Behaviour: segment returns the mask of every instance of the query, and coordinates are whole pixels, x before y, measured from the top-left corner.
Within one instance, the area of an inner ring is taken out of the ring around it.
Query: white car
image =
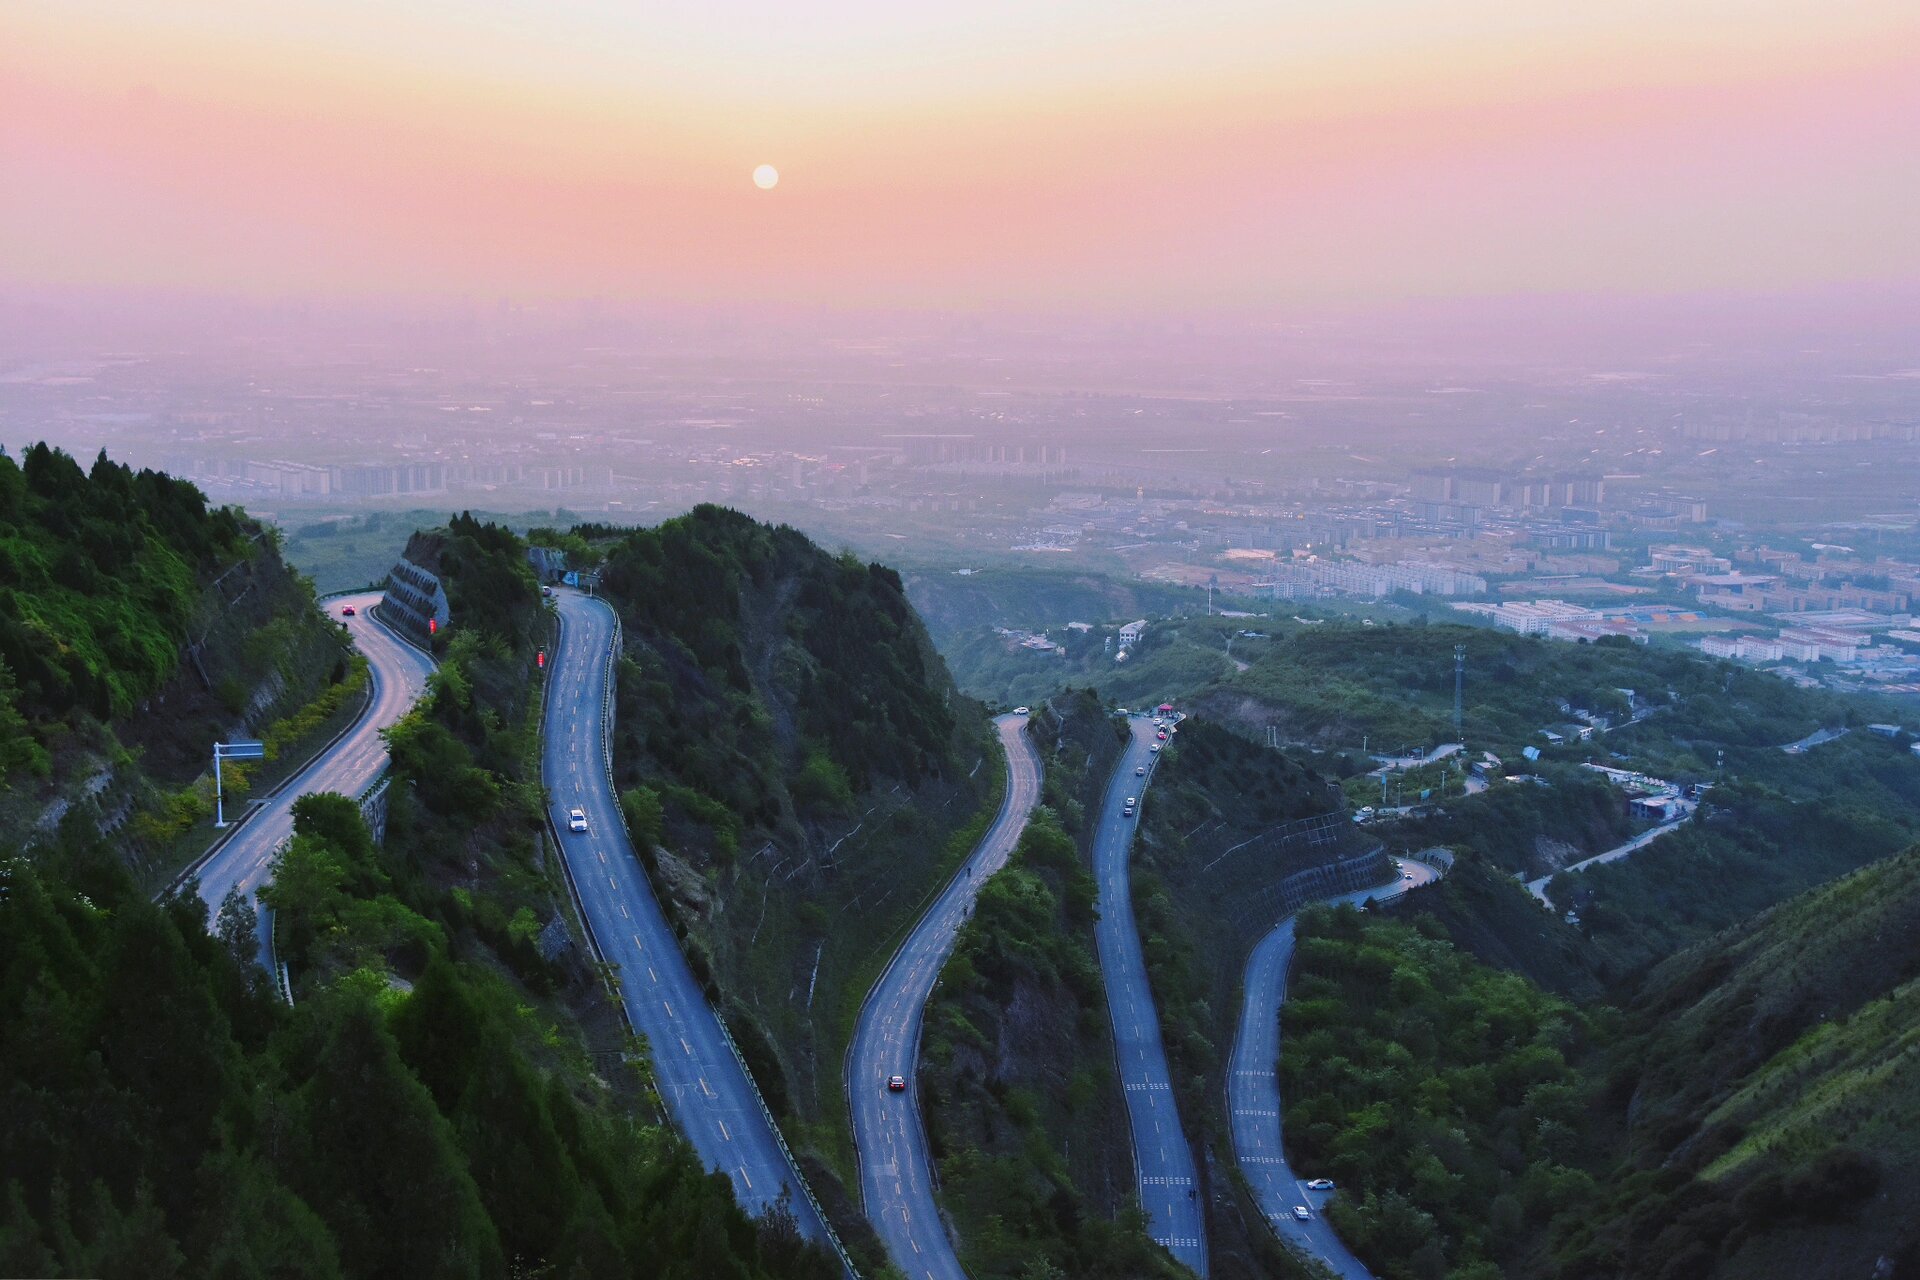
[[[1137,766],[1135,772],[1135,776],[1144,776],[1146,771],[1145,766]]]
[[[1312,1215],[1310,1210],[1307,1206],[1301,1205],[1296,1205],[1293,1209],[1293,1216],[1296,1220],[1303,1221],[1307,1221],[1311,1219]]]
[[[589,830],[587,817],[582,809],[577,807],[570,809],[568,816],[568,824],[570,832],[583,833]]]
[[[1023,716],[1030,715],[1030,708],[1025,706],[1020,706],[1013,709],[1013,714]]]
[[[1331,1179],[1323,1178],[1315,1178],[1305,1183],[1307,1189],[1315,1191],[1331,1191],[1335,1189],[1335,1184]]]
[[[1150,752],[1156,754],[1160,752],[1162,745],[1156,742],[1150,745]]]

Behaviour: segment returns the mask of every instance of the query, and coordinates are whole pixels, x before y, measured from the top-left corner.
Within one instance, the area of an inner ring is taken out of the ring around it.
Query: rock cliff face
[[[438,533],[419,531],[410,536],[402,557],[390,569],[385,585],[385,598],[379,606],[382,619],[424,644],[452,619],[450,603],[439,575],[446,540]]]

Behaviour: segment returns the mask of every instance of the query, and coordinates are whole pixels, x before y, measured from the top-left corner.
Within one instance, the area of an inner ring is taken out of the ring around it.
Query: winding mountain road
[[[1697,802],[1680,799],[1676,816],[1602,853],[1571,864],[1549,875],[1525,882],[1526,891],[1544,905],[1553,906],[1546,889],[1555,876],[1580,872],[1592,866],[1605,864],[1628,857],[1654,841],[1679,828],[1692,817],[1697,807]]]
[[[848,1054],[847,1083],[864,1209],[896,1266],[912,1280],[964,1280],[965,1273],[945,1229],[934,1194],[928,1145],[915,1085],[924,1007],[982,883],[1006,863],[1040,797],[1041,762],[1025,731],[1028,717],[1008,714],[995,721],[1009,776],[1000,812],[966,862],[909,934],[864,1002]],[[908,1084],[904,1092],[892,1092],[887,1082],[896,1074]]]
[[[1259,941],[1250,955],[1243,984],[1244,997],[1227,1076],[1227,1104],[1234,1152],[1262,1212],[1280,1237],[1327,1265],[1343,1280],[1374,1280],[1371,1273],[1340,1240],[1320,1212],[1332,1192],[1311,1192],[1287,1160],[1282,1139],[1282,1106],[1276,1067],[1280,1050],[1280,1014],[1294,942],[1296,915],[1290,915]],[[1439,878],[1439,871],[1426,863],[1396,859],[1399,870],[1392,884],[1330,897],[1326,903],[1382,901]],[[1311,1216],[1304,1221],[1295,1217],[1295,1206],[1306,1207]]]
[[[311,792],[333,792],[357,798],[387,767],[387,745],[379,734],[404,716],[424,692],[433,667],[432,658],[368,616],[368,609],[383,598],[380,592],[329,598],[322,606],[347,626],[355,647],[368,660],[371,695],[367,707],[344,735],[290,778],[195,870],[201,897],[215,913],[228,892],[236,888],[253,900],[267,880],[275,848],[293,832],[293,802]],[[268,912],[261,912],[259,960],[264,967],[270,967]],[[340,617],[341,608],[354,607],[356,616]]]
[[[568,590],[556,590],[561,632],[551,658],[542,736],[542,775],[554,829],[587,926],[603,958],[616,968],[620,998],[633,1028],[648,1040],[656,1085],[671,1117],[707,1167],[726,1174],[742,1207],[759,1216],[785,1198],[803,1236],[831,1244],[830,1233],[720,1021],[691,972],[622,822],[609,770],[611,715],[610,681],[617,635],[617,618],[606,602]],[[569,809],[583,809],[589,830],[569,832]]]
[[[1099,917],[1094,927],[1113,1031],[1118,1068],[1131,1125],[1140,1204],[1148,1216],[1149,1234],[1196,1274],[1206,1276],[1208,1263],[1204,1213],[1198,1200],[1195,1164],[1175,1103],[1166,1056],[1130,896],[1129,856],[1137,819],[1124,813],[1127,797],[1141,797],[1151,777],[1156,730],[1144,714],[1130,719],[1131,741],[1118,762],[1104,798],[1093,851]]]

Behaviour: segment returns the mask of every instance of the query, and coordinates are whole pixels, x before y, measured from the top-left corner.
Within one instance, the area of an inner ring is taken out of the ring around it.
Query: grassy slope
[[[1629,1159],[1603,1205],[1563,1224],[1557,1253],[1566,1276],[1772,1277],[1869,1274],[1881,1255],[1920,1264],[1920,1127],[1920,1075],[1914,1070],[1916,982],[1920,977],[1920,850],[1911,850],[1787,902],[1669,960],[1653,971],[1627,1015],[1632,1034],[1609,1077],[1610,1101],[1629,1121]]]

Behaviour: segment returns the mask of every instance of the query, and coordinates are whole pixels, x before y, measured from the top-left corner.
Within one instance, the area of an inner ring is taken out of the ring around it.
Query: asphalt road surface
[[[1227,1093],[1230,1127],[1236,1157],[1254,1192],[1257,1204],[1277,1234],[1300,1250],[1321,1260],[1344,1280],[1373,1280],[1370,1272],[1345,1246],[1321,1215],[1327,1200],[1336,1192],[1309,1192],[1304,1181],[1320,1175],[1308,1170],[1305,1178],[1288,1163],[1282,1141],[1281,1102],[1276,1067],[1280,1050],[1279,1012],[1294,944],[1295,916],[1290,915],[1256,945],[1247,964],[1242,1008],[1229,1067]],[[1386,899],[1438,878],[1439,871],[1423,862],[1399,861],[1394,883],[1326,899],[1335,903]],[[1303,1222],[1294,1216],[1295,1206],[1306,1207],[1311,1216]]]
[[[848,1082],[854,1139],[859,1155],[863,1208],[896,1265],[912,1280],[963,1280],[965,1276],[940,1217],[931,1180],[929,1153],[915,1085],[924,1007],[982,883],[1006,863],[1040,797],[1041,764],[1026,732],[1027,716],[1006,715],[995,721],[1008,768],[1008,782],[1000,812],[955,879],[951,880],[896,953],[861,1009],[848,1059]],[[908,1084],[906,1092],[890,1092],[887,1081],[897,1074]]]
[[[802,1234],[825,1244],[828,1234],[716,1015],[691,974],[622,822],[607,768],[610,670],[616,619],[606,602],[559,589],[560,637],[551,658],[543,725],[542,776],[563,856],[598,948],[617,973],[621,998],[633,1027],[647,1038],[657,1087],[671,1116],[708,1168],[725,1173],[747,1212],[761,1215],[785,1195]],[[569,832],[569,809],[584,810],[590,830]]]
[[[1681,798],[1676,816],[1607,851],[1572,864],[1551,875],[1526,882],[1524,888],[1542,904],[1552,905],[1547,894],[1547,887],[1554,875],[1578,872],[1592,866],[1608,863],[1630,856],[1655,840],[1677,829],[1692,817],[1698,803]]]
[[[388,763],[387,747],[379,732],[401,719],[423,693],[434,665],[429,657],[368,617],[367,609],[382,598],[378,592],[333,598],[324,603],[330,615],[346,624],[357,650],[368,659],[372,695],[366,710],[345,735],[286,782],[197,872],[200,895],[214,913],[228,892],[236,887],[253,899],[265,882],[275,848],[293,832],[292,805],[301,795],[329,791],[356,798],[378,778]],[[268,967],[267,913],[261,912],[260,963]],[[354,607],[357,616],[346,618],[340,616],[342,607]],[[226,809],[231,816],[236,808],[230,801]]]
[[[1204,1216],[1198,1197],[1194,1160],[1176,1108],[1157,1014],[1148,980],[1130,895],[1129,857],[1137,819],[1122,813],[1127,796],[1141,797],[1150,778],[1156,732],[1149,718],[1137,715],[1130,720],[1132,739],[1117,765],[1104,800],[1094,844],[1094,872],[1098,888],[1097,948],[1104,978],[1120,1076],[1129,1113],[1140,1202],[1149,1219],[1149,1235],[1199,1276],[1208,1274]],[[1134,772],[1147,767],[1146,777]]]

